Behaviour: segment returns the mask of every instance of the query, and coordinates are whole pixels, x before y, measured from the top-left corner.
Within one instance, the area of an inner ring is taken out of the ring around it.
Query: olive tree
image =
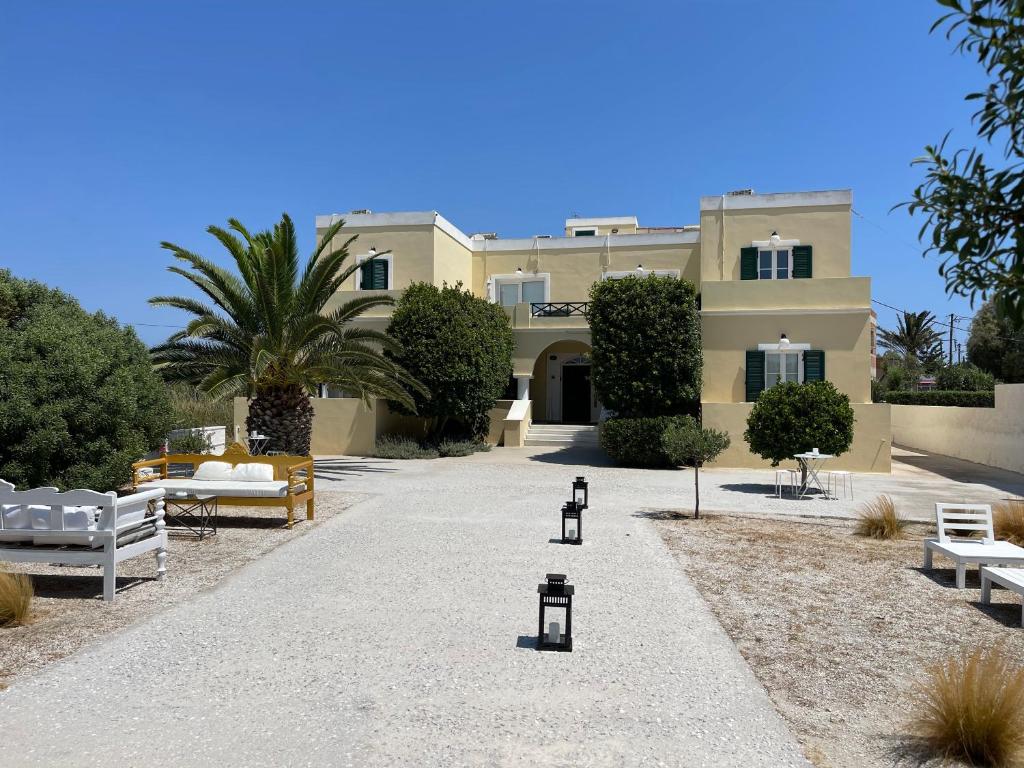
[[[662,437],[662,447],[672,464],[693,467],[694,471],[695,496],[694,513],[695,519],[699,518],[699,470],[704,463],[713,460],[729,447],[731,441],[727,433],[708,428],[703,428],[693,417],[684,417],[667,428]]]

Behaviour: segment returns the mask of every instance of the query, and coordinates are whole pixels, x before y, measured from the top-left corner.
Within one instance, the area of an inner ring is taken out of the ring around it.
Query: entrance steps
[[[549,424],[539,423],[532,423],[529,428],[525,442],[525,446],[576,446],[599,447],[597,427],[592,425]]]

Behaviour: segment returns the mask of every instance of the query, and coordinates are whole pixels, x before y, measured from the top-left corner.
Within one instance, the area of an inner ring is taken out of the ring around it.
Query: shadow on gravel
[[[695,519],[691,511],[669,510],[641,510],[631,514],[634,517],[656,520],[670,521],[679,520],[691,520]]]
[[[600,448],[580,447],[568,447],[555,451],[535,454],[528,457],[530,461],[553,464],[577,466],[611,467],[616,465]]]
[[[537,637],[532,635],[521,635],[517,637],[516,649],[525,649],[536,650],[538,642]]]
[[[34,593],[39,597],[62,599],[85,599],[89,598],[102,599],[103,585],[102,570],[90,567],[74,568],[79,571],[87,570],[91,573],[70,573],[66,575],[31,575]],[[117,595],[148,582],[156,581],[156,577],[117,577],[115,591]]]
[[[360,476],[377,473],[390,473],[396,471],[391,462],[385,460],[359,459],[346,460],[340,459],[325,459],[323,460],[314,460],[314,477],[322,479],[344,479],[351,476]]]
[[[955,568],[940,568],[925,569],[922,567],[919,566],[915,567],[908,567],[908,570],[916,571],[924,577],[932,581],[939,586],[950,589],[956,589],[955,574]],[[980,590],[980,577],[978,569],[967,569],[965,576],[965,589],[970,590]]]
[[[721,490],[730,491],[740,493],[760,495],[766,498],[778,499],[774,485],[763,483],[727,483],[719,486]],[[781,498],[784,500],[789,500],[805,502],[813,500],[822,495],[817,489],[813,488],[802,497],[790,493],[784,492]]]

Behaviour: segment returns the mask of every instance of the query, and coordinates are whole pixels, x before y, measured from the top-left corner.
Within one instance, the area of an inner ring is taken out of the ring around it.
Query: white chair
[[[776,469],[775,476],[776,493],[777,497],[781,498],[783,487],[788,485],[791,494],[795,494],[798,482],[798,474],[796,470],[792,469]]]
[[[827,480],[827,484],[828,494],[833,498],[838,498],[838,490],[841,482],[843,489],[843,498],[847,498],[847,491],[849,494],[849,498],[853,499],[853,479],[852,475],[849,471],[837,470],[828,471]]]
[[[938,553],[953,560],[956,567],[956,588],[965,589],[965,573],[967,564],[990,565],[1013,565],[1024,566],[1024,549],[1008,542],[995,540],[990,505],[943,503],[935,503],[938,538],[924,541],[924,569],[932,569],[933,553]],[[955,537],[961,531],[981,531],[984,538],[951,538],[951,530]]]

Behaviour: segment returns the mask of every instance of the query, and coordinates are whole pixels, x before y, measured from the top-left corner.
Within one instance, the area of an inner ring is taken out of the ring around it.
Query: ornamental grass
[[[898,512],[891,497],[885,495],[881,495],[874,500],[865,504],[859,513],[855,531],[858,535],[883,540],[904,538],[909,521]]]
[[[25,625],[30,621],[31,605],[34,595],[31,580],[27,575],[18,573],[0,572],[0,627]]]
[[[996,539],[1008,541],[1019,546],[1024,546],[1024,500],[1009,500],[995,505],[993,509],[993,526]]]

